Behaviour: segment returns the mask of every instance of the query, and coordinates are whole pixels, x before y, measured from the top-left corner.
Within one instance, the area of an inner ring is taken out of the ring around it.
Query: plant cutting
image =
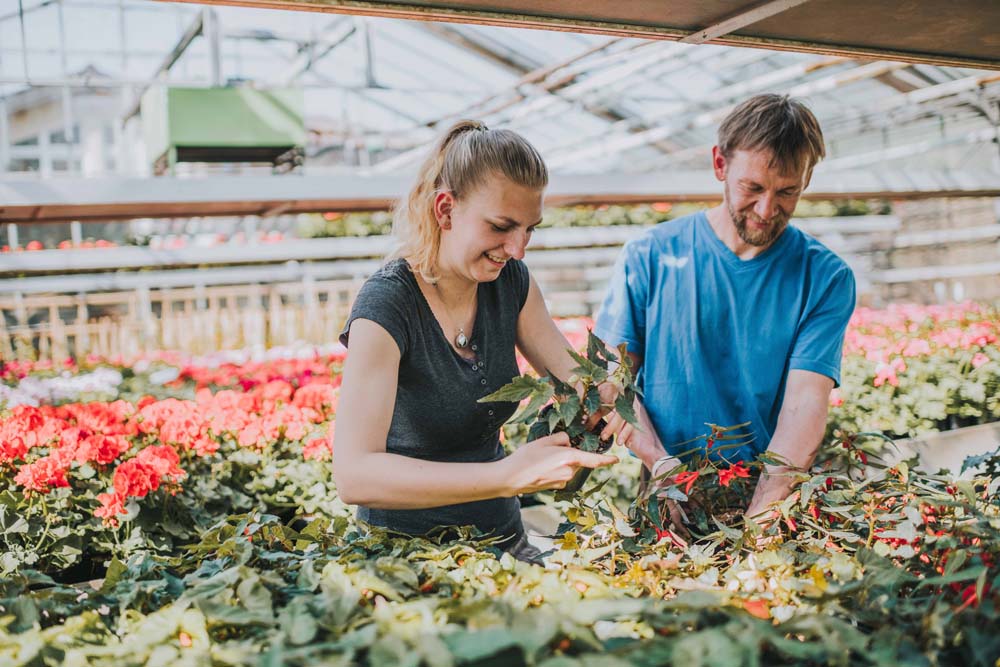
[[[571,446],[589,452],[603,453],[613,445],[612,440],[602,440],[600,434],[608,423],[601,417],[591,428],[587,426],[592,417],[613,408],[633,427],[639,428],[633,406],[636,396],[640,394],[624,344],[619,346],[617,355],[588,329],[585,356],[570,348],[568,352],[578,364],[567,381],[562,381],[550,372],[540,379],[524,374],[478,402],[528,401],[511,422],[517,424],[529,424],[528,441],[534,440],[554,433],[565,432],[569,437]],[[592,471],[588,468],[581,468],[562,490],[562,494],[572,494],[580,490]],[[613,403],[604,403],[601,394],[601,385],[609,384],[615,388],[615,399]]]

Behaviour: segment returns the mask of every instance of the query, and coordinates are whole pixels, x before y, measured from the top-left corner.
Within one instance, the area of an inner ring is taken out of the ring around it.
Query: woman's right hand
[[[561,489],[568,483],[580,468],[595,468],[616,463],[619,459],[614,456],[587,452],[571,447],[567,433],[556,433],[527,443],[499,462],[505,468],[504,473],[513,496],[548,489]]]

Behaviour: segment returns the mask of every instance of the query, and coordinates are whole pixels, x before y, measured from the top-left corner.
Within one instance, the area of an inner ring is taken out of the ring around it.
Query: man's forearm
[[[788,465],[767,465],[759,480],[754,496],[747,511],[747,515],[752,517],[761,513],[772,503],[782,501],[791,493],[797,482],[796,473],[809,469],[821,445],[826,426],[829,390],[822,384],[816,387],[804,386],[801,392],[788,392],[780,414],[776,430],[767,451],[784,461]]]

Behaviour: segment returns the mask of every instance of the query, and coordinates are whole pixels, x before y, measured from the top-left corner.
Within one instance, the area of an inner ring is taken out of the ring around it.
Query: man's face
[[[738,235],[744,243],[762,248],[772,244],[785,229],[808,179],[808,169],[804,168],[798,173],[783,172],[779,167],[770,165],[771,155],[769,151],[756,151],[736,150],[727,158],[717,154],[715,162],[717,176],[724,181],[725,203]]]

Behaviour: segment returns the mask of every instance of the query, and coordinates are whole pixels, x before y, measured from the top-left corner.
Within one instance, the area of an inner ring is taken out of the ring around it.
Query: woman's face
[[[488,282],[496,279],[509,259],[522,259],[534,228],[541,222],[543,190],[519,185],[502,176],[491,176],[479,187],[457,200],[448,192],[439,193],[435,202],[435,212],[442,227],[439,261],[443,272],[477,282]]]

